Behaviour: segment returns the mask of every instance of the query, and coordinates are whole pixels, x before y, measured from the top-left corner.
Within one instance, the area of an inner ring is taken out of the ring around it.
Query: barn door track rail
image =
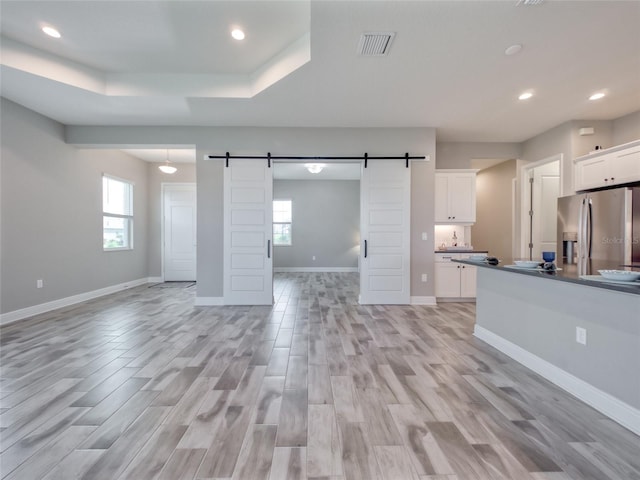
[[[410,156],[409,153],[405,153],[404,156],[370,156],[366,153],[362,156],[273,156],[270,152],[265,155],[259,155],[255,156],[249,155],[231,155],[227,151],[225,155],[208,155],[209,159],[226,159],[226,167],[229,167],[229,159],[267,159],[269,168],[271,167],[271,160],[283,160],[292,161],[299,160],[303,161],[334,160],[363,160],[366,169],[368,160],[405,160],[406,168],[409,168],[409,160],[425,160],[426,156]]]

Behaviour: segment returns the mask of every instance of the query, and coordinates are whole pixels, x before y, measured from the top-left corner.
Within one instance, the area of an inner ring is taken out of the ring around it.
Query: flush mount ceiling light
[[[53,38],[61,38],[61,35],[59,31],[53,27],[49,26],[44,26],[43,28],[42,26],[42,31],[47,35]]]
[[[168,174],[172,174],[176,172],[177,168],[171,165],[170,166],[169,157],[169,151],[167,148],[166,153],[166,163],[158,167],[161,172]]]
[[[317,163],[309,163],[305,164],[305,166],[310,173],[315,174],[320,173],[323,169],[325,166],[325,164]]]
[[[533,93],[531,92],[523,92],[525,93],[520,94],[518,98],[520,100],[525,100],[530,99],[533,95]]]
[[[234,39],[238,40],[242,40],[245,38],[245,34],[241,29],[237,29],[237,28],[232,30],[231,35]]]
[[[606,93],[600,92],[592,94],[589,98],[589,100],[597,100],[602,98],[606,95],[604,94]]]

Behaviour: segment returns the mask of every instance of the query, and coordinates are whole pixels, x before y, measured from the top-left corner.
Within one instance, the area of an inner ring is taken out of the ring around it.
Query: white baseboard
[[[640,436],[640,411],[615,397],[601,390],[507,340],[480,326],[476,325],[474,329],[474,335],[513,359],[565,390],[636,434]]]
[[[150,283],[162,283],[164,282],[164,278],[161,276],[157,276],[159,277],[148,277],[147,282]]]
[[[412,296],[410,300],[411,301],[411,305],[422,305],[433,306],[437,305],[435,296]]]
[[[150,278],[143,278],[103,288],[67,297],[9,312],[0,315],[0,325],[5,325],[19,321],[30,317],[57,309],[73,305],[78,303],[114,293],[148,283],[152,283]]]
[[[194,305],[197,306],[224,306],[224,297],[196,297]]]
[[[476,302],[476,298],[474,297],[437,297],[436,300],[439,303],[474,303]]]
[[[358,267],[274,267],[272,271],[279,273],[303,273],[307,272],[312,273],[358,273]]]

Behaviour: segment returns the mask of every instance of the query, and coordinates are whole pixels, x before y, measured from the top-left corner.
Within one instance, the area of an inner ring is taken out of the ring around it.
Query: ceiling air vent
[[[516,6],[532,6],[541,4],[545,0],[518,0],[516,4]]]
[[[358,54],[364,56],[383,56],[387,55],[393,40],[395,36],[395,32],[370,32],[368,33],[363,33],[360,39],[357,51]]]

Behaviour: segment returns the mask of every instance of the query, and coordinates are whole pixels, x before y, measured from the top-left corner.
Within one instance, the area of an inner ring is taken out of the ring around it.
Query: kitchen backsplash
[[[438,249],[443,244],[448,247],[453,246],[453,239],[454,231],[457,238],[457,242],[458,246],[471,246],[471,226],[451,225],[436,225],[434,231],[434,238],[435,248]]]

